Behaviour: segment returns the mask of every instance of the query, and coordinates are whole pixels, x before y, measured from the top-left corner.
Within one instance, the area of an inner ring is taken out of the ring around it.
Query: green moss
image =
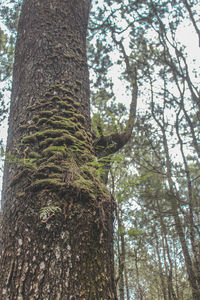
[[[62,180],[63,178],[63,174],[59,173],[51,173],[51,175],[50,173],[48,177],[51,178],[58,179]]]
[[[52,141],[53,145],[56,146],[63,146],[61,145],[65,144],[69,146],[69,145],[73,145],[75,142],[75,138],[68,133],[69,134],[65,134],[60,137],[54,138]],[[44,142],[43,143],[44,145]],[[49,143],[48,144],[49,146]]]
[[[36,160],[38,159],[34,158],[26,158],[28,159],[24,159],[23,162],[26,167],[30,169],[35,169],[36,167]]]
[[[84,132],[79,131],[75,132],[75,134],[76,138],[83,140],[85,140],[85,137],[83,133]]]
[[[27,110],[31,111],[35,110],[35,107],[37,106],[33,105],[31,106],[27,106],[26,110],[27,108]]]
[[[74,106],[73,105],[69,103],[69,101],[64,102],[66,101],[64,101],[60,101],[66,103],[62,106],[65,108],[67,109],[65,110],[75,111]],[[63,100],[67,100],[70,98],[65,98],[67,99],[63,99]],[[73,99],[72,102],[73,104]]]
[[[43,98],[39,100],[39,104],[41,108],[42,107],[50,104],[51,103],[44,98]]]
[[[75,81],[77,85],[82,85],[82,81],[78,80]]]
[[[33,130],[38,130],[37,126],[35,124],[31,125],[33,124],[30,125],[24,124],[19,126],[20,128],[20,129],[32,131]]]
[[[41,131],[36,133],[35,136],[39,139],[43,139],[47,137],[47,138],[50,137],[54,138],[55,136],[55,138],[59,136],[63,136],[61,135],[66,134],[69,132],[61,129],[46,129],[48,130]]]
[[[47,118],[40,118],[39,120],[38,118],[37,125],[41,125],[48,122],[50,120]]]
[[[48,143],[46,143],[46,145],[54,144],[56,146],[62,146],[64,144],[68,143],[72,144],[73,142],[69,137],[68,139],[68,135],[63,135],[63,136],[52,139],[52,142]],[[43,140],[43,145],[45,145],[45,140],[44,142]]]
[[[68,135],[62,137],[64,138],[66,143],[69,145],[73,145],[75,142],[75,137],[71,135],[68,134]]]
[[[48,165],[46,161],[44,161],[46,162],[38,167],[38,171],[42,171],[44,172],[49,171],[55,173],[53,172],[57,173],[62,172],[62,167],[59,166],[54,163],[48,163]]]
[[[27,129],[30,131],[37,131],[38,129],[39,128],[35,125],[29,125]]]
[[[39,103],[36,105],[36,109],[40,109],[45,107],[48,106],[52,106],[51,102],[46,100],[47,99],[41,99]]]
[[[51,101],[58,101],[62,99],[58,96],[52,96],[51,99]]]
[[[64,118],[69,118],[73,117],[74,113],[73,111],[66,110],[62,110],[63,119]]]
[[[54,112],[52,111],[40,111],[39,113],[40,117],[51,117],[52,116]]]
[[[72,96],[74,96],[74,93],[70,90],[66,88],[61,85],[58,85],[60,90],[61,90],[66,94]]]
[[[97,173],[97,171],[95,167],[84,164],[80,169],[81,175],[82,173],[84,177],[85,176],[90,179],[90,180],[95,181],[98,179],[99,179],[99,177]]]
[[[69,111],[67,110],[62,110],[62,112],[61,113],[64,118],[69,118]],[[73,116],[73,114],[72,114],[70,118],[74,117]]]
[[[40,140],[47,138],[52,138],[51,142],[52,141],[54,140],[52,139],[63,135],[67,135],[69,134],[67,130],[59,129],[45,129],[47,130],[37,132],[37,133],[23,137],[22,140],[23,143],[28,144],[34,143],[37,142],[37,139]],[[74,139],[71,137],[67,139],[71,141]],[[47,140],[45,143],[43,140],[43,145],[46,144]],[[40,144],[41,146],[41,143]]]
[[[78,154],[79,158],[80,158],[85,148],[83,146],[73,145],[69,148],[71,148],[73,152]]]
[[[10,184],[10,186],[12,186],[18,183],[19,181],[20,183],[21,178],[27,176],[29,173],[31,171],[26,168],[24,168],[24,169],[20,171],[13,177],[12,178]]]
[[[46,179],[38,179],[34,181],[31,185],[31,188],[35,190],[36,189],[43,188],[47,187],[53,190],[58,189],[59,189],[66,186],[66,183],[62,182],[58,179],[52,178],[48,178]]]
[[[18,127],[21,129],[27,129],[28,127],[28,125],[27,124],[23,124]]]
[[[46,98],[51,98],[52,96],[52,94],[49,90],[45,92],[44,95]]]
[[[47,163],[51,163],[51,162],[55,163],[59,162],[59,161],[64,159],[64,156],[62,152],[57,152],[54,154],[49,158],[48,157]]]
[[[61,158],[64,159],[65,155],[66,154],[62,151],[49,151],[51,150],[47,151],[43,154],[46,155],[44,156],[51,157],[56,155],[57,160],[58,158],[61,159]]]
[[[94,159],[91,133],[87,132],[84,125],[86,121],[83,115],[79,111],[80,103],[75,101],[73,91],[76,92],[77,87],[79,88],[82,83],[77,81],[75,84],[68,83],[67,88],[59,84],[52,86],[45,94],[45,99],[40,100],[40,102],[34,106],[35,111],[35,115],[32,119],[35,123],[33,128],[36,132],[23,137],[23,142],[27,144],[36,143],[33,147],[34,151],[29,152],[29,157],[25,162],[25,169],[34,168],[33,170],[29,170],[30,183],[30,187],[34,193],[37,192],[41,196],[41,191],[45,192],[54,201],[51,195],[60,191],[63,193],[67,192],[74,196],[79,194],[83,201],[92,201],[92,205],[98,205],[98,197],[104,196],[109,197],[107,191],[104,186],[100,184],[100,178],[96,166],[88,164]],[[64,182],[64,178],[65,173],[69,178],[69,183]],[[24,125],[25,129],[30,130],[29,126]],[[40,150],[37,152],[38,146]]]
[[[66,148],[63,146],[49,146],[49,147],[44,149],[44,150],[41,152],[45,154],[57,152],[62,152],[64,155]]]
[[[29,155],[30,158],[37,158],[35,159],[41,158],[41,155],[39,153],[35,152],[30,152]]]
[[[110,198],[110,194],[108,189],[106,185],[100,181],[99,184],[98,194],[100,194],[102,198],[102,195],[104,199]]]
[[[63,101],[67,103],[65,104],[67,104],[72,107],[72,108],[74,111],[76,107],[77,108],[81,105],[79,103],[75,101],[72,97],[69,96],[65,97],[67,96],[63,97]]]
[[[75,101],[74,100],[73,104],[75,108],[79,108],[80,107],[80,103]]]
[[[66,121],[68,120],[64,117],[60,115],[53,115],[55,116],[51,117],[51,120],[56,121],[54,120],[62,121]]]
[[[72,97],[66,96],[68,97],[64,97],[63,100],[67,103],[73,107],[73,111],[74,110],[74,106],[72,106],[74,103],[74,99]]]
[[[93,160],[94,160],[94,156],[90,154],[92,153],[89,151],[87,150],[89,149],[84,149],[81,154],[81,157],[79,158],[81,161],[87,163],[85,162],[89,162]]]
[[[74,114],[75,116],[78,120],[80,122],[83,124],[85,124],[85,120],[86,122],[85,117],[81,114],[76,114],[78,113]]]
[[[48,145],[52,144],[55,139],[53,138],[46,138],[46,139],[40,142],[39,145],[39,146],[43,148],[43,147],[47,147]]]
[[[18,192],[20,193],[16,193],[16,197],[19,198],[23,198],[25,196],[25,192]]]
[[[63,54],[66,58],[71,59],[75,58],[75,55],[73,54],[67,53],[63,53]]]
[[[36,135],[34,134],[30,135],[29,135],[22,138],[22,143],[27,144],[36,143],[37,142]]]
[[[39,118],[39,115],[35,115],[33,118],[33,120],[34,122],[38,122]]]
[[[79,190],[84,190],[90,193],[90,192],[94,190],[94,182],[93,182],[90,180],[85,179],[84,177],[79,174],[78,179],[77,179],[72,182],[72,186],[77,188]]]
[[[80,180],[77,180],[71,183],[71,185],[74,189],[79,191],[81,193],[81,197],[86,196],[86,199],[95,201],[96,200],[96,196],[94,190],[91,188],[94,187],[94,183],[93,186],[89,181],[82,179],[78,179]]]
[[[65,108],[67,109],[65,110],[70,110],[68,109],[74,110],[74,107],[70,104],[64,101],[57,101],[57,103],[60,107]]]
[[[89,150],[89,152],[93,154],[94,152],[93,148],[90,144],[86,143],[85,147]]]
[[[49,120],[49,122],[53,127],[62,129],[75,130],[77,126],[69,119],[62,118],[64,119],[62,120]]]

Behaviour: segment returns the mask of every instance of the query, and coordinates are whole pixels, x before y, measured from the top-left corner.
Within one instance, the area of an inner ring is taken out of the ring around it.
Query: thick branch
[[[131,136],[134,124],[134,122],[136,115],[137,99],[138,95],[137,78],[137,72],[135,67],[133,68],[130,64],[129,58],[125,51],[122,41],[117,41],[114,36],[114,34],[112,34],[114,42],[120,47],[125,61],[126,69],[129,79],[132,90],[132,98],[130,106],[129,118],[125,129],[123,132],[105,136],[102,135],[102,136],[95,140],[94,144],[97,156],[102,157],[100,156],[105,156],[116,152],[120,149],[127,143]]]

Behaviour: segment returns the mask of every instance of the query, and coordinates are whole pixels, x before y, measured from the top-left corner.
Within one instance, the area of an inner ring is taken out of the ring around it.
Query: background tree
[[[195,178],[191,167],[199,166],[199,135],[199,119],[198,115],[199,107],[199,90],[198,86],[199,70],[199,64],[194,65],[190,54],[179,38],[179,33],[183,23],[196,33],[196,47],[199,43],[198,14],[195,1],[176,2],[172,1],[129,1],[125,2],[107,1],[105,5],[97,11],[97,21],[94,25],[93,31],[96,35],[98,29],[104,33],[104,38],[101,43],[101,47],[104,57],[108,57],[109,51],[115,52],[119,51],[116,61],[120,64],[122,72],[121,79],[127,87],[127,95],[131,96],[130,88],[136,78],[140,99],[146,100],[146,112],[141,111],[135,129],[134,143],[130,143],[126,149],[126,157],[132,152],[132,167],[143,179],[143,175],[152,175],[143,181],[139,189],[139,196],[134,194],[140,206],[145,198],[145,205],[149,214],[149,210],[154,210],[157,205],[153,199],[160,194],[161,215],[163,210],[165,218],[168,213],[169,224],[175,228],[174,234],[181,240],[178,246],[184,257],[184,263],[183,272],[187,271],[194,300],[199,298],[198,262],[199,258],[198,232],[199,216],[199,207],[195,199],[198,193],[195,189],[199,177],[197,172]],[[166,297],[180,297],[177,287],[177,295],[173,292],[176,280],[173,274],[172,255],[163,226],[162,228],[163,244],[169,251],[164,254],[163,258],[166,275]],[[94,64],[97,60],[98,64],[102,64],[102,73],[104,65],[108,74],[107,60],[103,60],[98,54],[97,49]],[[184,297],[191,298],[187,285]],[[129,70],[133,72],[137,67],[137,79]],[[106,4],[113,5],[113,9],[108,13],[109,9]],[[104,78],[102,74],[98,77],[104,84]],[[158,185],[157,176],[160,177],[161,186]],[[151,176],[155,177],[156,182],[152,181]],[[126,164],[131,168],[129,159]],[[179,154],[179,158],[175,157],[174,153]],[[143,191],[143,184],[147,186]],[[175,261],[174,266],[180,264]],[[103,18],[104,22],[99,22]],[[149,83],[148,87],[145,82]]]

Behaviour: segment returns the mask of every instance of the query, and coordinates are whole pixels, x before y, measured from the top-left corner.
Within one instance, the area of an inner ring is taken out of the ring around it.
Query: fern
[[[41,218],[44,222],[46,220],[56,213],[57,213],[61,212],[61,208],[58,206],[45,206],[47,207],[42,207],[40,210],[40,220]]]

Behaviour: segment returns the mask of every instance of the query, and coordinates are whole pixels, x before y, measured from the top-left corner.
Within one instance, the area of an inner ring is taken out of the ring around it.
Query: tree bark
[[[7,161],[5,167],[3,194],[2,239],[0,281],[0,296],[1,300],[30,299],[67,299],[71,300],[80,299],[116,299],[113,256],[113,215],[114,205],[109,193],[99,177],[92,163],[96,157],[90,131],[90,111],[88,70],[86,54],[86,34],[91,0],[45,0],[24,0],[18,30],[15,58],[7,151]]]
[[[117,213],[117,217],[118,235],[118,265],[119,287],[119,298],[120,300],[124,300],[125,299],[124,290],[125,292],[124,277],[124,272],[125,258],[125,254],[124,249],[125,251],[124,242],[124,233],[122,229],[123,227],[121,214],[119,204],[117,204],[117,210],[116,208]]]
[[[159,274],[161,283],[161,287],[163,295],[163,300],[167,300],[166,288],[165,283],[164,271],[162,267],[161,259],[159,249],[159,245],[158,238],[157,234],[155,235],[156,241],[156,246],[155,248],[158,260]]]

